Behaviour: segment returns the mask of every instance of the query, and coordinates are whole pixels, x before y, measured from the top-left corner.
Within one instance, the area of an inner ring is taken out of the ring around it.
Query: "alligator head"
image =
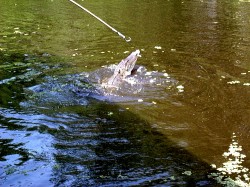
[[[135,50],[137,51],[132,52],[127,58],[122,60],[117,66],[113,74],[109,79],[107,83],[109,85],[118,86],[119,83],[125,78],[129,75],[131,75],[132,72],[134,68],[138,57],[140,57],[140,50]]]

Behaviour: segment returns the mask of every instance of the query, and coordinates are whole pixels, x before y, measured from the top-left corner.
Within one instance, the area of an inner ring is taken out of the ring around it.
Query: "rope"
[[[126,36],[121,33],[111,26],[104,21],[100,18],[87,9],[82,6],[74,1],[75,0],[68,0],[71,2],[78,6],[78,7],[82,9],[88,13],[101,22],[109,28],[114,32],[116,33],[121,37],[127,42],[130,42],[131,40],[131,38],[130,37],[126,38]]]

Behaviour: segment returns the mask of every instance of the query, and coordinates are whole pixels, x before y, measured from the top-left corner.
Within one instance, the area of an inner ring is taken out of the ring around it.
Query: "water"
[[[174,186],[220,186],[216,181],[208,178],[208,174],[216,170],[209,165],[222,166],[226,159],[221,155],[227,151],[234,133],[245,157],[242,165],[246,168],[250,168],[249,125],[250,117],[249,100],[250,66],[250,3],[236,0],[228,2],[208,1],[128,1],[118,0],[107,3],[100,1],[91,2],[85,1],[79,2],[125,35],[131,37],[132,41],[128,43],[92,17],[68,1],[49,1],[33,2],[21,0],[17,2],[12,0],[1,2],[0,13],[0,132],[0,186]],[[87,93],[81,97],[70,91],[72,84],[88,90],[99,85],[83,82],[75,84],[78,80],[85,80],[84,75],[99,72],[102,67],[117,63],[135,49],[141,49],[142,58],[138,59],[137,64],[144,66],[148,72],[156,72],[157,77],[166,73],[171,81],[167,84],[142,84],[138,92],[112,102],[112,98],[107,100],[105,96],[95,97]]]

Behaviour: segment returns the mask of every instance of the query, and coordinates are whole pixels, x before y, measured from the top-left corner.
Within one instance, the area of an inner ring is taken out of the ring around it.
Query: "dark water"
[[[163,1],[132,1],[118,0],[110,2],[96,1],[78,1],[84,6],[95,13],[125,35],[131,37],[132,41],[127,43],[102,24],[68,1],[49,0],[45,1],[2,1],[0,8],[0,161],[0,186],[221,186],[207,176],[216,170],[210,164],[220,167],[229,159],[222,156],[232,142],[232,136],[243,149],[239,151],[246,156],[241,164],[245,168],[250,168],[250,148],[248,139],[250,128],[250,90],[250,3],[246,1],[181,1],[177,0]],[[93,92],[98,85],[87,81],[86,74],[97,75],[90,72],[98,72],[101,67],[117,63],[135,49],[140,49],[142,57],[137,63],[147,68],[147,72],[155,74],[150,84],[143,84],[133,93],[124,89],[121,94],[127,95],[122,99],[113,99],[102,95],[97,97]],[[84,94],[78,94],[71,88],[85,90]]]

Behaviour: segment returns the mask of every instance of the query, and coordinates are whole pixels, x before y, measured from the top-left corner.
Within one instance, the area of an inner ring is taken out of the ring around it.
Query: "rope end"
[[[132,40],[129,36],[128,38],[124,38],[124,39],[126,42],[130,42]]]

